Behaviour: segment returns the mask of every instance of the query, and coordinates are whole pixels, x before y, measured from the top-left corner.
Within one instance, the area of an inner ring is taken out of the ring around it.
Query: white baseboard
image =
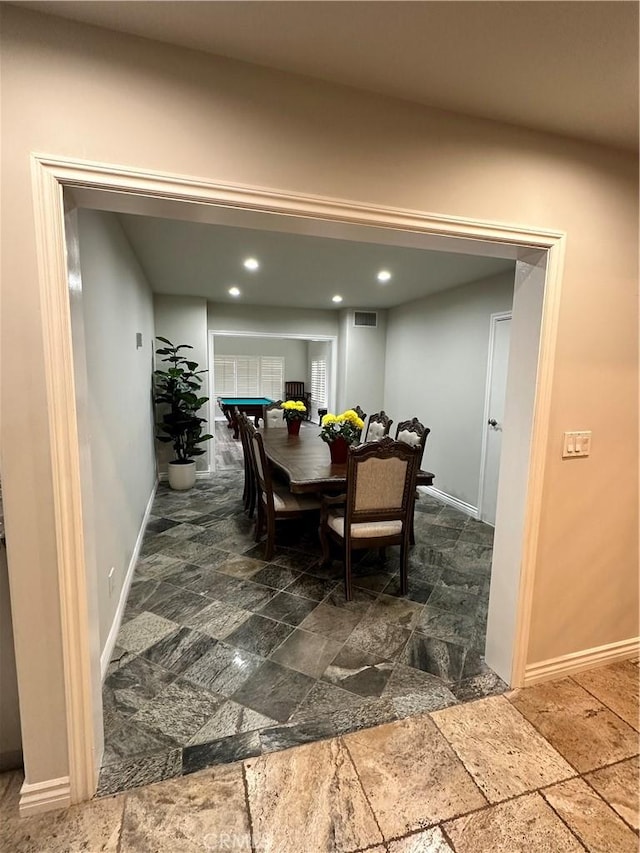
[[[54,809],[68,808],[71,804],[70,780],[68,776],[61,777],[31,784],[24,782],[20,791],[19,813],[22,818]]]
[[[451,506],[476,519],[479,517],[479,513],[478,508],[440,490],[432,486],[419,486],[418,491],[429,495],[441,502]]]
[[[212,473],[211,469],[209,468],[203,471],[196,471],[196,479],[207,479],[211,477]],[[164,482],[168,480],[168,472],[163,472],[159,474],[159,481]]]
[[[146,528],[156,494],[158,484],[156,480],[147,504],[121,591],[119,600],[112,623],[100,660],[102,681],[104,681],[120,627],[133,576],[143,541]]]
[[[628,640],[613,643],[562,656],[533,664],[529,664],[525,667],[524,686],[530,686],[536,683],[563,677],[582,671],[637,656],[640,648],[640,638],[636,637]]]

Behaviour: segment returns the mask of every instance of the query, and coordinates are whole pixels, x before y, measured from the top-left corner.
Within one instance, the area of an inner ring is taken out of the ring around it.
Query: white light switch
[[[585,457],[590,455],[592,431],[565,431],[564,438],[562,458],[579,457]]]

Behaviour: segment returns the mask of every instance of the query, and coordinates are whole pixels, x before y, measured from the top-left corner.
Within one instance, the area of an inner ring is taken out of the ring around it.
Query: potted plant
[[[166,369],[155,369],[154,374],[154,403],[168,407],[156,424],[158,431],[156,437],[160,442],[172,444],[176,458],[168,463],[169,484],[173,489],[182,490],[192,488],[196,478],[196,464],[194,458],[205,453],[200,444],[211,439],[213,435],[201,433],[205,419],[198,416],[199,410],[210,398],[199,396],[204,370],[198,370],[198,364],[179,352],[184,349],[193,349],[190,345],[184,344],[176,346],[168,339],[158,336],[157,340],[166,345],[156,350],[156,354],[169,365]]]
[[[299,435],[301,421],[304,417],[307,410],[305,405],[302,401],[288,400],[280,404],[283,411],[283,416],[287,424],[287,430],[290,435]]]
[[[343,464],[347,461],[348,445],[357,444],[360,440],[364,422],[355,411],[350,409],[338,415],[328,413],[322,417],[320,438],[329,444],[332,464]]]

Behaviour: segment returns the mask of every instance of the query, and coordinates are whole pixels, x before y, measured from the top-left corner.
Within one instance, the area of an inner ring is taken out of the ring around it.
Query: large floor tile
[[[216,694],[229,697],[256,672],[263,663],[263,659],[251,653],[219,641],[215,647],[206,653],[195,663],[183,672],[182,677]]]
[[[205,851],[221,851],[226,849],[250,853],[252,848],[241,766],[235,765],[216,769],[141,789],[128,796],[123,822],[120,853],[165,853],[170,850],[176,853],[201,853]]]
[[[326,669],[322,677],[323,680],[363,696],[372,697],[380,697],[393,670],[393,664],[380,655],[376,655],[363,651],[347,642]]]
[[[172,739],[176,744],[185,745],[190,739],[214,713],[224,701],[222,697],[216,696],[209,691],[179,678],[143,706],[133,717],[133,722]]]
[[[588,773],[585,778],[623,819],[636,830],[640,830],[640,792],[639,788],[640,770],[640,763],[637,757]]]
[[[139,654],[173,632],[179,627],[177,623],[151,612],[143,612],[133,619],[123,624],[118,633],[117,642],[119,646],[130,652]]]
[[[509,700],[567,760],[580,772],[586,772],[638,754],[638,733],[571,679],[567,679],[541,684],[509,694]]]
[[[125,757],[103,765],[100,772],[97,793],[100,797],[109,794],[154,783],[180,775],[182,771],[182,756],[180,748],[176,748],[170,752],[161,752],[148,755]]]
[[[445,683],[435,676],[397,663],[382,695],[391,700],[400,717],[404,717],[441,709],[456,704],[457,700],[453,693]]]
[[[545,802],[539,794],[534,793],[446,823],[444,828],[454,845],[457,853],[533,853],[584,853],[584,848],[562,821]]]
[[[117,853],[124,806],[124,796],[102,799],[61,810],[25,818],[3,816],[0,828],[0,847],[3,851],[21,853],[75,853],[81,851],[90,851],[94,853]]]
[[[147,660],[165,669],[178,674],[200,658],[206,652],[215,646],[215,640],[205,634],[185,627],[181,627],[144,651],[141,656]]]
[[[547,801],[590,851],[599,851],[599,853],[638,853],[638,839],[636,835],[588,784],[580,779],[573,779],[545,789],[542,793]]]
[[[277,721],[231,700],[226,700],[192,737],[189,742],[190,745],[206,743],[211,741],[254,730],[267,728],[276,725]]]
[[[640,709],[639,705],[640,683],[640,670],[630,661],[623,661],[608,666],[579,673],[573,677],[581,686],[594,695],[605,705],[636,730],[640,730]]]
[[[271,655],[272,660],[286,667],[305,674],[313,678],[319,678],[329,664],[336,656],[343,643],[328,638],[316,635],[298,628],[294,630],[285,640]]]
[[[299,853],[306,851],[328,853],[355,850],[381,843],[382,837],[349,756],[340,739],[312,744],[292,750],[268,755],[246,762],[246,777],[255,848],[263,853]]]
[[[200,632],[216,639],[224,639],[246,621],[251,615],[251,611],[240,608],[224,601],[214,601],[193,617],[186,620],[186,624],[196,629]]]
[[[300,624],[301,628],[316,634],[323,635],[335,640],[345,641],[350,635],[361,619],[361,615],[323,602],[318,605]]]
[[[413,834],[405,838],[389,842],[387,846],[388,853],[453,853],[452,849],[448,843],[439,827],[434,828]]]
[[[497,696],[484,701],[458,705],[432,714],[434,722],[461,759],[489,801],[497,802],[575,775],[575,771],[564,760],[504,697]]]
[[[175,679],[175,675],[156,666],[140,657],[134,657],[108,675],[103,686],[103,707],[105,718],[112,714],[125,715],[133,714]]]
[[[288,592],[281,591],[270,601],[259,610],[260,614],[288,624],[294,627],[298,626],[317,606],[317,602],[301,596],[289,594]]]
[[[297,707],[307,695],[315,682],[308,676],[286,668],[268,660],[263,663],[259,669],[252,673],[252,677],[243,684],[233,695],[234,701],[280,722],[286,722]]]
[[[262,656],[267,657],[284,642],[294,629],[290,625],[256,614],[252,614],[242,624],[226,637],[226,642],[231,645]]]
[[[486,800],[450,746],[427,715],[384,725],[345,737],[344,741],[353,759],[361,781],[385,838],[389,839],[483,806]]]

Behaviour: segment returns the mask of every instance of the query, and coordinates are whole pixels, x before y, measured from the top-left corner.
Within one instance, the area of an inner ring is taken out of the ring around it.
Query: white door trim
[[[31,162],[39,288],[42,312],[46,387],[61,615],[61,640],[64,668],[69,761],[70,795],[73,803],[90,798],[96,790],[96,769],[93,745],[91,677],[92,667],[99,667],[99,660],[92,660],[87,607],[79,451],[63,215],[63,190],[67,188],[150,199],[252,210],[346,223],[379,226],[457,240],[460,244],[499,245],[501,253],[511,251],[513,256],[525,260],[529,249],[543,250],[547,255],[544,305],[542,311],[536,393],[529,460],[520,579],[515,619],[516,629],[512,652],[512,686],[522,685],[526,661],[546,454],[565,237],[564,232],[369,205],[343,200],[287,193],[242,185],[219,184],[200,179],[151,172],[130,168],[33,154]]]
[[[490,314],[490,331],[489,336],[487,369],[485,385],[485,399],[483,417],[479,488],[477,504],[477,518],[482,519],[483,507],[483,498],[485,474],[489,411],[489,401],[493,364],[494,353],[493,352],[497,322],[512,318],[512,311],[498,312]]]

